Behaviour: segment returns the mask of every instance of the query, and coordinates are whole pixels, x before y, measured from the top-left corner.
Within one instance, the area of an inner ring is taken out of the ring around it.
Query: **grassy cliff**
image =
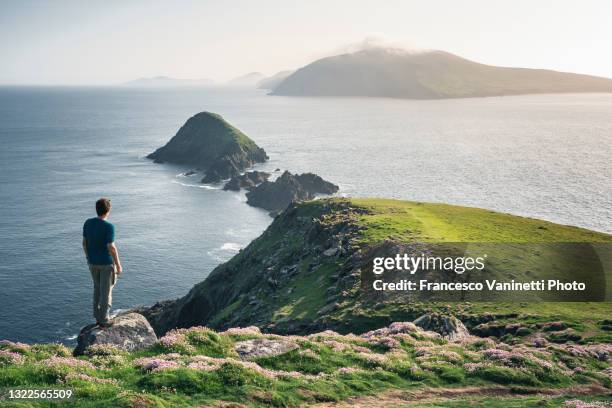
[[[473,279],[488,276],[502,278],[510,272],[515,279],[537,279],[551,273],[564,278],[586,275],[593,269],[597,274],[582,277],[592,281],[597,299],[606,299],[605,272],[592,248],[599,245],[603,248],[612,241],[612,236],[579,228],[473,208],[378,199],[330,199],[303,203],[286,211],[258,238],[231,260],[215,269],[205,281],[197,285],[184,298],[159,304],[147,311],[147,316],[160,334],[173,327],[204,325],[220,329],[237,326],[256,325],[267,331],[292,334],[331,329],[341,332],[362,332],[400,320],[413,320],[425,311],[440,310],[459,315],[471,329],[494,321],[508,323],[512,320],[530,321],[529,330],[537,329],[536,325],[565,315],[592,336],[609,339],[608,333],[600,328],[609,310],[609,303],[565,303],[543,306],[537,295],[520,299],[499,297],[483,303],[481,293],[462,293],[460,298],[436,298],[426,294],[400,293],[374,293],[369,290],[372,256],[377,255],[392,255],[399,251],[438,251],[440,244],[450,243],[441,250],[474,251],[464,244],[472,242],[478,251],[483,248],[499,252],[490,257],[487,268],[478,275],[463,274],[462,279]],[[592,259],[598,260],[594,266],[588,262]]]

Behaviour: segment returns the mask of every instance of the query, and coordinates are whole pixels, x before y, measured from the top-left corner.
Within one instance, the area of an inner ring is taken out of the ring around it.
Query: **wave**
[[[223,246],[214,249],[207,252],[207,255],[214,259],[217,262],[224,262],[228,260],[235,254],[243,247],[241,244],[230,242],[225,243],[221,245]]]
[[[221,250],[225,250],[237,252],[242,248],[242,245],[241,245],[237,243],[227,242],[229,243],[225,243],[221,246]]]
[[[216,187],[214,186],[203,184],[195,184],[183,183],[179,181],[175,180],[172,180],[172,183],[175,183],[186,187],[190,187],[201,188],[211,190],[221,190],[221,187],[219,186]]]

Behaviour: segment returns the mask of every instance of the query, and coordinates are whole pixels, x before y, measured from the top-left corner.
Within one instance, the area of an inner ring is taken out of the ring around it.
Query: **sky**
[[[141,77],[164,76],[222,81],[253,71],[271,75],[278,71],[298,68],[319,58],[355,49],[365,40],[420,49],[440,49],[480,62],[494,65],[542,68],[612,77],[612,2],[607,0],[426,0],[417,1],[405,0],[226,0],[222,1],[188,0],[161,1],[151,0],[0,0],[0,84],[91,85],[113,85]]]

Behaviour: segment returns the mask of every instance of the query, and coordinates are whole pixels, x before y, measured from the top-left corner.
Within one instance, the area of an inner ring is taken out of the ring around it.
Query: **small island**
[[[146,157],[158,163],[166,162],[193,166],[202,169],[205,173],[202,183],[216,183],[240,174],[249,167],[257,163],[264,163],[268,158],[266,152],[251,139],[242,132],[223,119],[221,115],[208,112],[201,112],[188,119],[173,138],[165,145]]]
[[[247,198],[247,203],[252,206],[263,208],[269,211],[272,216],[276,215],[286,208],[293,202],[300,202],[313,199],[318,194],[333,194],[340,190],[338,186],[328,181],[313,173],[295,174],[286,171],[273,182],[265,181],[253,188],[246,194]]]

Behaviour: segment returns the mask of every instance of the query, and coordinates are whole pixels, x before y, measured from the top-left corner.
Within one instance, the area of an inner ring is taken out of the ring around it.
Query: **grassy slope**
[[[61,406],[98,407],[178,407],[198,406],[220,400],[238,402],[251,406],[295,406],[327,401],[336,402],[352,396],[374,395],[390,388],[418,392],[425,387],[444,387],[451,389],[470,387],[482,389],[483,393],[472,398],[477,401],[489,394],[483,390],[496,387],[506,394],[556,390],[562,396],[553,401],[544,396],[529,398],[532,403],[550,401],[548,407],[558,407],[579,390],[567,388],[589,386],[596,390],[591,392],[603,398],[611,384],[609,378],[602,372],[610,365],[589,354],[597,349],[584,349],[586,354],[576,356],[565,346],[551,345],[543,350],[524,346],[519,348],[476,338],[459,344],[451,343],[430,332],[423,332],[408,323],[397,332],[383,332],[366,336],[343,336],[330,332],[306,336],[293,336],[284,340],[293,342],[297,348],[284,354],[270,357],[261,357],[246,363],[240,361],[234,349],[236,342],[251,339],[283,340],[281,336],[263,335],[253,329],[219,333],[201,327],[170,333],[159,343],[141,352],[127,353],[107,347],[92,349],[88,355],[77,359],[69,356],[71,351],[60,345],[28,345],[9,343],[0,344],[0,406],[60,406],[50,401],[28,401],[19,403],[1,399],[7,389],[72,389],[75,396]],[[456,406],[465,406],[466,400],[459,391]],[[428,400],[423,405],[438,406],[436,400]]]
[[[362,241],[370,244],[390,238],[395,238],[401,241],[432,242],[455,242],[546,243],[567,242],[612,243],[612,235],[571,226],[561,225],[541,220],[510,215],[483,209],[449,205],[382,199],[351,199],[352,203],[368,209],[368,213],[360,216],[359,224],[364,228]],[[532,322],[539,323],[562,320],[579,329],[586,335],[598,336],[597,340],[612,341],[612,336],[601,331],[598,323],[610,317],[612,306],[611,302],[591,303],[559,302],[518,303],[478,302],[449,307],[447,303],[429,303],[423,306],[425,310],[449,312],[457,312],[457,307],[462,313],[480,315],[487,313],[529,316]],[[364,319],[391,314],[402,305],[390,305],[375,311],[364,311]],[[501,318],[502,322],[513,322],[514,318]]]

